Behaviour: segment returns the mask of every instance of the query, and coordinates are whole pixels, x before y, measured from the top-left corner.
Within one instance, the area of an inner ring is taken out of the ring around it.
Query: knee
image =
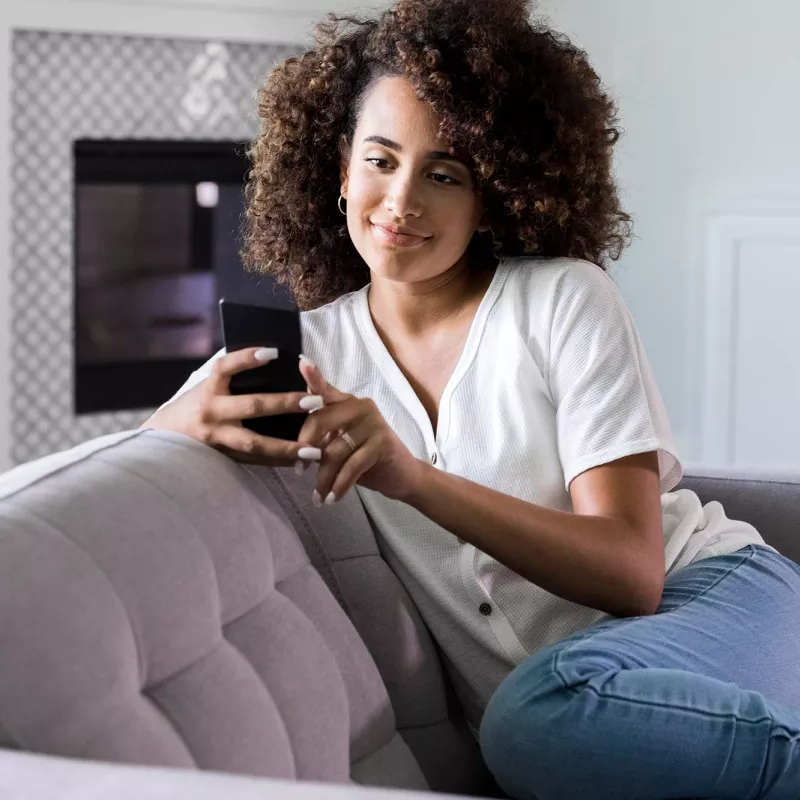
[[[581,756],[590,744],[595,701],[591,691],[585,691],[589,684],[609,677],[609,665],[596,663],[592,658],[575,660],[568,676],[554,667],[555,659],[551,653],[540,659],[537,654],[516,668],[498,688],[486,709],[480,728],[480,745],[486,763],[501,788],[514,798],[534,798],[539,799],[584,797],[584,787],[579,787],[579,776],[585,763]]]
[[[535,655],[512,672],[498,688],[486,709],[480,727],[480,746],[485,762],[500,787],[510,796],[519,800],[523,798],[542,800],[557,796],[548,791],[547,782],[542,779],[560,761],[560,736],[554,734],[554,720],[558,716],[557,707],[566,700],[564,687],[555,680],[551,669],[545,662],[533,663]]]

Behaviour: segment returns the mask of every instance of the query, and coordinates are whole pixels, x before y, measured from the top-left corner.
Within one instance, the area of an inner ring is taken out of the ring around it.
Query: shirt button
[[[432,465],[436,465],[438,458],[437,454],[435,453],[436,452],[432,453],[430,457],[430,461]]]
[[[482,603],[479,607],[480,613],[485,616],[489,616],[492,612],[492,606],[488,603]]]

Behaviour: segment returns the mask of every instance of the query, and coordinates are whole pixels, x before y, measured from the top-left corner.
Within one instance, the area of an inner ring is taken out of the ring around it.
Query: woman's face
[[[438,138],[438,122],[429,106],[416,98],[412,86],[405,78],[388,77],[380,80],[367,97],[355,133],[352,148],[343,167],[342,194],[346,197],[347,225],[352,242],[375,276],[398,282],[409,283],[427,280],[442,274],[459,262],[480,222],[482,209],[481,198],[474,190],[469,166],[447,154],[447,145]]]

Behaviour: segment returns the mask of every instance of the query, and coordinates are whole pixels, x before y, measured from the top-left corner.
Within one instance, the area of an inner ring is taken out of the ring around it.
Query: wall
[[[587,50],[601,76],[619,98],[625,136],[619,149],[618,170],[627,206],[635,216],[637,240],[614,274],[633,312],[664,395],[684,460],[784,468],[800,466],[800,429],[795,411],[800,395],[799,371],[792,361],[800,335],[796,314],[786,313],[781,298],[796,295],[800,273],[800,105],[797,101],[800,82],[800,4],[793,0],[764,0],[756,6],[744,0],[545,0],[540,5],[554,23]],[[746,350],[745,332],[751,328],[762,333],[766,349]],[[772,252],[763,247],[752,260],[742,242],[757,242],[771,236]],[[718,250],[730,245],[733,260],[718,262]],[[756,299],[750,288],[753,282],[764,287]],[[717,447],[714,441],[718,429],[727,446]],[[727,323],[719,319],[721,306],[728,310]],[[730,275],[742,269],[746,280]]]
[[[10,48],[12,31],[23,29],[104,33],[179,38],[250,42],[306,42],[315,22],[329,10],[341,11],[379,5],[371,0],[363,0],[355,3],[338,0],[184,0],[6,0],[0,6],[0,171],[5,189],[0,194],[0,472],[12,466],[10,422],[11,317],[9,305],[10,287],[10,127]]]
[[[800,149],[795,145],[800,124],[800,104],[794,102],[800,77],[800,4],[792,0],[762,0],[757,9],[744,0],[543,0],[539,6],[588,50],[601,75],[619,97],[626,135],[619,150],[618,171],[628,207],[635,213],[638,238],[614,274],[633,311],[661,387],[685,461],[713,461],[714,449],[706,444],[715,396],[726,395],[705,377],[714,371],[712,331],[705,325],[714,309],[714,295],[708,296],[709,230],[717,216],[742,214],[748,219],[776,215],[796,219],[800,212]],[[249,40],[304,40],[315,18],[328,9],[348,7],[340,0],[60,0],[7,0],[0,9],[0,176],[9,176],[8,112],[9,30],[18,27]],[[9,465],[8,364],[8,192],[0,193],[0,471]],[[789,340],[796,331],[782,317],[772,323],[775,335]],[[770,374],[786,374],[791,364],[766,354]],[[773,395],[792,390],[789,385],[770,387]],[[794,244],[787,258],[794,264]],[[383,5],[372,0],[359,5]]]
[[[153,409],[183,383],[179,374],[154,398],[136,398],[136,384],[151,380],[133,367],[127,396],[135,410],[74,413],[77,393],[92,406],[112,391],[95,388],[112,376],[99,377],[92,369],[107,360],[175,355],[202,357],[216,349],[210,340],[219,314],[214,297],[227,281],[217,287],[209,274],[174,272],[183,259],[178,218],[169,212],[176,204],[151,191],[145,202],[149,215],[159,220],[163,236],[177,235],[172,252],[156,247],[155,258],[163,269],[145,279],[142,270],[149,260],[134,231],[147,222],[135,213],[129,220],[131,237],[127,247],[119,207],[107,214],[79,208],[74,191],[73,142],[88,139],[249,141],[259,131],[253,90],[277,63],[298,52],[298,44],[238,42],[17,29],[12,37],[11,314],[12,342],[11,463],[24,463],[97,437],[141,426]],[[82,291],[77,290],[74,263],[74,224],[89,218],[111,235],[119,254],[114,257],[117,280],[104,268],[87,273],[84,260],[79,273]],[[82,368],[77,369],[74,338],[82,347]],[[121,193],[130,209],[137,196],[129,190]],[[72,322],[75,302],[80,303],[79,325]],[[176,327],[167,321],[180,319],[196,321]],[[77,196],[85,201],[88,187],[84,183]],[[227,222],[234,229],[241,207]],[[194,201],[194,190],[186,186],[185,192]],[[87,401],[87,391],[97,399]]]

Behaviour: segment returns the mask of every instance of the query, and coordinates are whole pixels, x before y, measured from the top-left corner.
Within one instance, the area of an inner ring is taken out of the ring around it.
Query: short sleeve
[[[664,404],[632,318],[618,289],[610,277],[597,266],[588,262],[574,261],[562,270],[554,283],[548,357],[548,383],[556,410],[557,440],[566,488],[579,473],[629,455],[651,451],[658,451],[661,491],[668,492],[681,480],[682,470]]]

